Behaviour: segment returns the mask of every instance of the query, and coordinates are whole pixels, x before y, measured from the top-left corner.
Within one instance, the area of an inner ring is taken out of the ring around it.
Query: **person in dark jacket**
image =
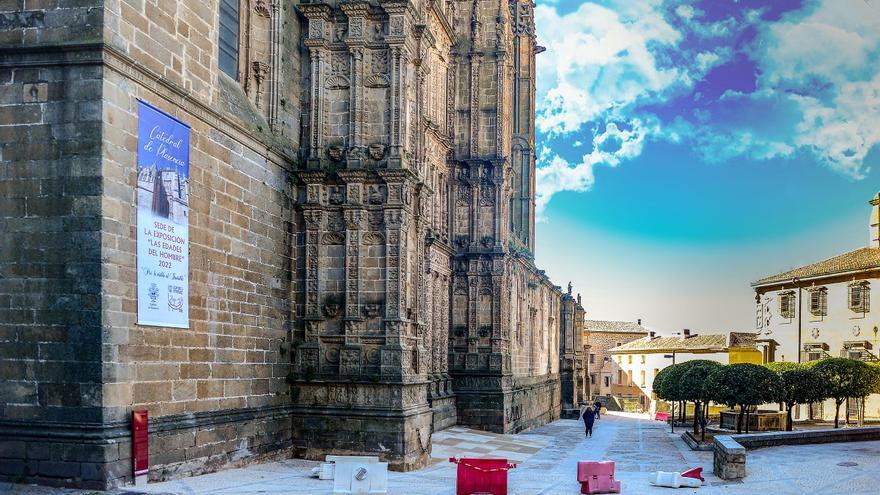
[[[585,411],[583,415],[583,419],[585,426],[585,437],[591,437],[595,418],[594,412],[592,407],[588,406]]]
[[[602,406],[601,402],[597,400],[598,401],[595,401],[593,405],[595,413],[596,419],[601,419],[600,416],[600,411]]]

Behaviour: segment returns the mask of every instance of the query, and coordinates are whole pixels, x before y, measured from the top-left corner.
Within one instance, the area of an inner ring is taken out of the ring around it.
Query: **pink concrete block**
[[[586,494],[609,493],[620,493],[620,482],[613,479],[615,466],[613,461],[578,461],[578,480],[581,484],[581,493]]]

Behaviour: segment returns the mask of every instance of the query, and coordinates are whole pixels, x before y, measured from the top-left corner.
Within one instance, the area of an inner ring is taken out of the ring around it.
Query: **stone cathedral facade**
[[[535,265],[535,70],[537,47],[531,0],[433,0],[309,1],[247,0],[171,1],[86,0],[47,8],[0,2],[0,157],[10,166],[0,169],[0,391],[0,478],[107,489],[132,481],[131,411],[150,411],[150,480],[171,479],[278,457],[322,458],[327,453],[381,455],[395,469],[417,469],[429,463],[432,433],[456,424],[502,433],[521,432],[575,411],[587,392],[581,297],[554,285]],[[136,235],[138,99],[191,126],[188,187],[189,259],[189,326],[183,329],[137,324]]]

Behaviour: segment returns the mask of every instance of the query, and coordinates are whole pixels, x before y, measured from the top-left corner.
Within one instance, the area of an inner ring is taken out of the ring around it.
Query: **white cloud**
[[[540,44],[547,47],[547,53],[541,54],[537,96],[540,108],[536,123],[539,130],[552,136],[576,132],[586,124],[597,120],[606,112],[628,106],[656,95],[670,87],[682,82],[682,74],[678,68],[661,68],[648,47],[655,44],[674,46],[682,36],[663,17],[657,9],[658,0],[635,2],[622,1],[611,8],[588,2],[569,14],[559,15],[554,7],[540,5],[535,9]]]
[[[863,178],[868,168],[864,161],[871,149],[880,143],[880,127],[877,122],[880,111],[880,65],[876,62],[880,56],[880,12],[861,2],[847,2],[845,9],[839,0],[815,0],[807,7],[808,15],[791,16],[766,27],[754,55],[760,67],[759,89],[776,92],[779,98],[788,98],[799,110],[801,119],[792,127],[787,146],[811,150],[818,159],[831,168],[856,179]]]
[[[538,150],[537,205],[539,218],[553,195],[564,190],[583,191],[593,187],[595,165],[615,166],[640,154],[647,140],[686,141],[707,162],[725,162],[742,156],[758,160],[791,157],[798,152],[809,152],[831,168],[855,179],[865,177],[867,154],[880,143],[880,11],[857,0],[809,0],[807,5],[775,22],[763,24],[761,9],[749,10],[738,16],[706,21],[704,12],[689,5],[661,0],[584,2],[572,13],[560,14],[554,6],[542,4],[535,9],[540,44],[548,48],[539,61],[537,130],[544,136]],[[750,94],[730,90],[716,100],[711,91],[691,94],[691,101],[700,104],[665,122],[645,113],[645,105],[662,104],[689,91],[713,69],[744,53],[757,64],[756,90]],[[553,149],[557,139],[573,143],[567,150],[583,147],[590,151],[575,159]],[[734,38],[755,25],[758,33],[749,48],[735,48]],[[680,47],[686,37],[699,42]]]
[[[582,156],[580,162],[574,165],[557,154],[544,155],[543,166],[536,169],[536,178],[538,185],[536,197],[536,208],[539,220],[543,220],[543,211],[552,196],[561,191],[585,191],[590,189],[594,182],[594,166],[601,165],[615,167],[624,160],[634,158],[641,154],[646,136],[660,131],[656,121],[646,123],[637,119],[627,124],[627,128],[623,129],[615,122],[607,122],[602,131],[595,129],[593,133],[592,150]]]
[[[690,5],[683,4],[676,7],[675,11],[677,15],[686,20],[689,21],[694,18],[697,12],[694,7]]]

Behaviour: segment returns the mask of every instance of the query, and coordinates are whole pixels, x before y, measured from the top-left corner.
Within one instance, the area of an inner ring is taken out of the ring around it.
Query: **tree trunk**
[[[834,428],[838,428],[839,426],[839,408],[843,401],[841,400],[835,400],[836,407],[835,409],[835,413]]]
[[[742,424],[743,418],[745,411],[745,406],[741,405],[740,404],[740,408],[739,413],[737,419],[737,433],[742,433]]]
[[[701,442],[705,442],[705,433],[706,425],[708,421],[708,402],[703,402],[702,411],[703,411],[701,425]]]
[[[745,429],[746,433],[750,433],[750,408],[746,408],[745,419]]]
[[[786,431],[793,431],[793,425],[792,408],[795,404],[786,404]]]
[[[693,434],[695,438],[698,433],[698,410],[699,402],[695,401],[694,403],[694,407],[693,428]]]
[[[848,425],[850,421],[850,412],[851,406],[850,408],[850,403],[853,399],[851,398],[847,398],[845,402],[846,405],[845,410],[845,424]]]

